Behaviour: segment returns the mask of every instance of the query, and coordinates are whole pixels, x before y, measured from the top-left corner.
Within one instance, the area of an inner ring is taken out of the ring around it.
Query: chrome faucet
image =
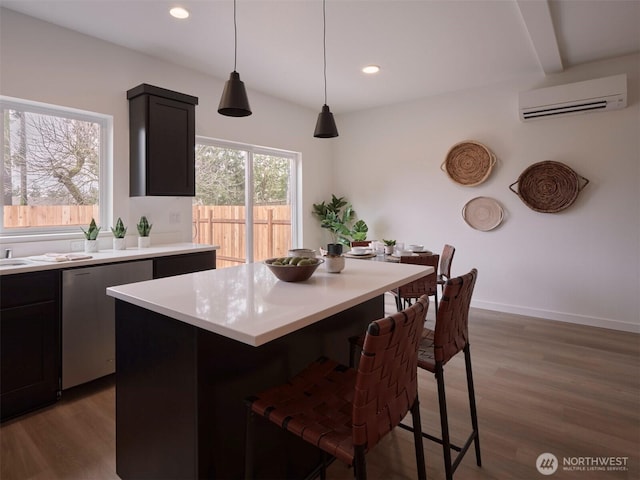
[[[4,258],[8,259],[11,258],[12,258],[12,249],[5,249],[4,252]]]

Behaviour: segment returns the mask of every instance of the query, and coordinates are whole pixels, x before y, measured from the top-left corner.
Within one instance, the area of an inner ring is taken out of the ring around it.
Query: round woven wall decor
[[[490,174],[492,169],[496,162],[496,157],[487,147],[478,142],[472,141],[464,141],[453,146],[449,151],[441,167],[453,181],[464,186],[475,186],[485,181]]]
[[[494,229],[499,226],[502,222],[504,214],[502,207],[495,199],[488,197],[476,197],[467,202],[463,208],[462,213],[463,218],[468,225],[476,230],[485,231],[489,231]]]
[[[580,176],[567,165],[554,161],[543,161],[531,165],[522,172],[517,181],[508,187],[530,208],[541,213],[554,213],[565,209],[575,202],[578,194],[590,181]],[[515,184],[519,185],[517,191],[512,188]],[[585,181],[582,185],[580,180]]]

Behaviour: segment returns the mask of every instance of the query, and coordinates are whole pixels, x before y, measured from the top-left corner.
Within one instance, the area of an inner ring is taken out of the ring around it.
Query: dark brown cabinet
[[[199,98],[146,84],[142,84],[126,92],[129,103],[130,129],[130,196],[195,196],[195,108]]]
[[[151,278],[158,278],[216,268],[216,252],[214,250],[165,256],[130,262],[27,273],[0,276],[0,411],[2,421],[9,419],[55,402],[60,398],[63,385],[65,389],[112,372],[107,365],[115,349],[113,322],[113,299],[106,296],[105,290],[107,286]],[[74,288],[71,279],[77,277]],[[94,376],[96,364],[99,374]],[[98,313],[90,313],[97,308]],[[126,267],[134,268],[133,272]]]
[[[60,270],[10,275],[0,277],[0,358],[1,365],[0,388],[0,411],[2,421],[54,402],[60,397],[60,367],[61,363],[60,334]]]
[[[167,256],[155,258],[153,268],[153,278],[160,278],[212,269],[216,269],[216,250],[212,251],[202,252],[188,254]]]

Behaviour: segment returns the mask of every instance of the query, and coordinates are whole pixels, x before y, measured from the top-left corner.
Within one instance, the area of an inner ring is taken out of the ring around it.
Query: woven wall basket
[[[580,176],[568,166],[556,161],[543,161],[531,165],[522,172],[517,181],[509,186],[510,190],[517,194],[528,207],[536,211],[544,213],[554,213],[568,208],[575,200],[578,194],[590,181]],[[519,186],[517,191],[512,187],[517,184]]]
[[[441,168],[453,181],[464,186],[475,186],[485,181],[490,174],[492,169],[496,162],[496,157],[487,147],[478,142],[472,141],[466,141],[455,144],[449,151]]]
[[[493,230],[501,224],[504,217],[504,213],[502,207],[495,199],[488,197],[476,197],[467,202],[463,208],[462,213],[463,218],[468,225],[476,230],[485,231]]]

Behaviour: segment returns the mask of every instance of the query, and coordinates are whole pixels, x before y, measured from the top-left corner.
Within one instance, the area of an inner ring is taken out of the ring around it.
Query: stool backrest
[[[357,247],[359,246],[363,247],[367,247],[370,245],[371,241],[369,240],[365,240],[363,241],[351,241],[350,244],[351,247]]]
[[[423,296],[407,309],[371,323],[366,333],[357,374],[353,405],[353,446],[365,446],[368,451],[386,434],[399,424],[417,399],[417,354],[429,302],[428,297]]]
[[[403,263],[423,265],[434,267],[434,272],[402,286],[398,290],[398,295],[402,298],[418,298],[423,295],[433,296],[437,290],[437,274],[439,258],[438,254],[430,255],[404,256],[400,257],[400,262]]]
[[[477,277],[477,271],[474,267],[468,274],[450,279],[445,283],[436,318],[434,337],[434,361],[445,363],[464,348],[468,341],[468,319],[471,299]]]
[[[439,274],[447,280],[451,278],[451,268],[452,262],[455,252],[455,247],[446,243],[443,248],[442,254],[440,259]]]

